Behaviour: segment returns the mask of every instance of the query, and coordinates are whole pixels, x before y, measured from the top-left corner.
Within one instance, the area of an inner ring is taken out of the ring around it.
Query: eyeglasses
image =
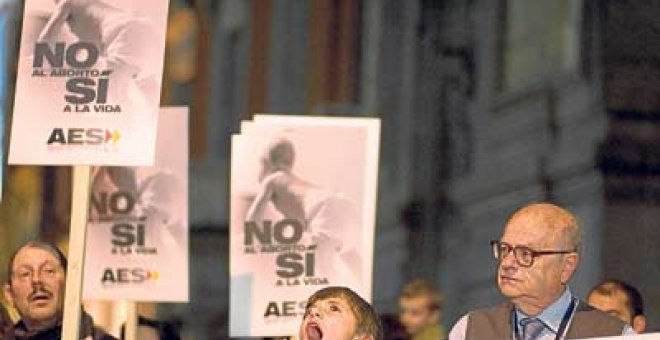
[[[532,266],[536,257],[544,255],[565,254],[576,252],[576,250],[545,250],[537,251],[525,246],[513,246],[505,242],[494,240],[490,242],[492,249],[493,255],[498,261],[502,261],[511,251],[513,251],[516,261],[521,267],[528,267]]]
[[[35,270],[31,268],[20,268],[11,274],[14,281],[21,283],[27,283],[34,279]],[[60,268],[49,265],[42,266],[36,271],[39,279],[42,280],[49,280],[54,278],[59,272]]]

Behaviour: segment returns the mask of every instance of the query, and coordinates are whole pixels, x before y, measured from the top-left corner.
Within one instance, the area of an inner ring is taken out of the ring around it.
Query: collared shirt
[[[542,339],[547,338],[554,339],[558,331],[563,318],[573,298],[569,288],[566,288],[559,298],[535,317],[541,321],[546,326],[537,338]],[[516,308],[517,330],[522,339],[522,320],[529,317],[517,309]]]
[[[546,326],[537,339],[540,340],[554,340],[563,317],[573,297],[568,287],[558,299],[545,309],[537,316]],[[469,313],[460,318],[458,322],[453,326],[449,334],[449,340],[464,340],[466,335]],[[528,316],[517,310],[516,313],[519,333],[523,331],[520,321]],[[626,325],[622,331],[622,335],[632,335],[636,334],[630,326]],[[570,326],[570,320],[568,326]]]

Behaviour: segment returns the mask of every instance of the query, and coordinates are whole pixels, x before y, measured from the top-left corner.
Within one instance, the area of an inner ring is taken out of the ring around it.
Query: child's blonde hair
[[[370,304],[360,297],[357,293],[346,287],[331,286],[322,289],[314,293],[307,301],[307,308],[313,307],[316,302],[333,298],[337,298],[345,300],[348,304],[352,312],[356,319],[356,335],[368,334],[372,336],[374,340],[382,340],[382,328],[378,316]]]

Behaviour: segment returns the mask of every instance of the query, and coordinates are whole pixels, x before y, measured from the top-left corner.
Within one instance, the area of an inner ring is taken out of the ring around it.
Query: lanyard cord
[[[577,303],[575,298],[572,298],[571,302],[563,316],[561,323],[556,334],[555,340],[559,340],[564,337],[569,323],[572,318],[576,308]],[[518,324],[517,315],[514,307],[511,311],[511,320],[513,321],[513,325],[514,339],[518,340],[522,340],[521,336],[518,330]]]

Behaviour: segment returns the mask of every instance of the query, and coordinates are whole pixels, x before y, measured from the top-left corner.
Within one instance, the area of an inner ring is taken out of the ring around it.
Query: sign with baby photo
[[[154,166],[100,166],[92,168],[90,200],[87,228],[83,293],[84,299],[177,302],[188,301],[189,286],[188,263],[188,132],[188,109],[183,107],[164,107],[160,111],[156,158]]]
[[[122,0],[31,0],[24,2],[24,13],[17,74],[16,90],[9,157],[9,163],[16,164],[69,165],[149,165],[153,163],[164,54],[168,0],[146,0],[142,1]]]
[[[329,286],[348,286],[369,301],[371,294],[380,121],[373,118],[352,118],[257,115],[254,120],[241,124],[241,133],[232,136],[230,241],[231,247],[230,274],[231,278],[230,336],[284,336],[297,334],[307,297],[317,290]]]

